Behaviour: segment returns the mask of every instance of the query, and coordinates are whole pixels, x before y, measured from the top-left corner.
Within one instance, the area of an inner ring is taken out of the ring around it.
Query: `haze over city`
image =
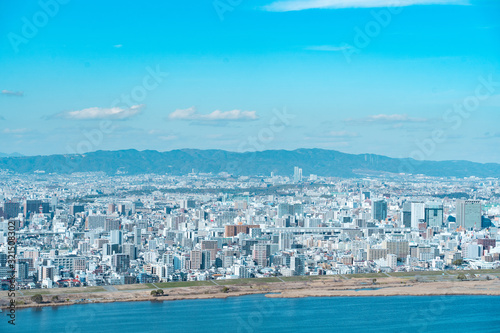
[[[118,5],[114,2],[68,1],[46,9],[37,2],[3,1],[0,5],[2,38],[0,44],[0,122],[1,153],[30,155],[65,154],[77,152],[77,145],[104,120],[112,120],[113,131],[105,134],[101,141],[82,150],[154,149],[161,151],[182,148],[238,150],[242,141],[269,126],[275,110],[285,110],[295,116],[287,126],[258,149],[325,148],[351,153],[373,153],[396,157],[408,157],[437,130],[446,133],[446,138],[424,157],[430,160],[461,159],[479,162],[500,162],[499,150],[492,149],[500,140],[498,128],[500,99],[498,2],[485,0],[345,1],[259,1],[228,2],[224,1],[153,2]],[[471,100],[477,89],[486,97],[478,101]],[[402,7],[386,7],[392,3]]]
[[[500,324],[500,23],[500,1],[490,0],[250,0],[133,1],[5,0],[0,2],[0,332],[7,332],[229,332],[380,332],[481,333],[498,331]]]

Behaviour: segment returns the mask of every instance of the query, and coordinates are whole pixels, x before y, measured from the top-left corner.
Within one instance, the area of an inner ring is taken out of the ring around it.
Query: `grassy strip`
[[[236,285],[259,285],[271,283],[282,283],[282,281],[289,282],[312,281],[322,279],[337,278],[337,275],[321,276],[302,276],[257,278],[218,280],[214,281],[221,286]],[[500,276],[500,269],[486,270],[427,271],[407,272],[397,272],[387,273],[392,277],[410,278],[417,277],[435,277],[443,275],[451,280],[455,279],[459,274],[470,275],[468,274],[481,275],[488,274]],[[120,285],[113,286],[120,291],[127,291],[163,288],[174,288],[204,286],[214,286],[213,281],[183,281],[179,282],[166,282],[151,284],[152,283],[144,284]],[[104,292],[107,290],[102,287],[82,287],[78,288],[64,288],[23,290],[22,292],[25,296],[29,296],[37,294],[46,295],[71,294],[82,293]],[[383,273],[366,273],[364,274],[349,274],[344,276],[349,279],[374,279],[372,278],[381,279],[389,277]],[[1,297],[7,292],[0,292]]]
[[[102,287],[82,287],[80,288],[64,288],[42,289],[35,289],[27,291],[22,291],[25,296],[29,296],[37,294],[46,295],[72,294],[83,293],[103,292],[107,290]]]
[[[180,282],[169,282],[157,283],[153,284],[155,285],[159,288],[176,288],[183,287],[204,286],[214,286],[213,282],[207,281],[184,281]],[[154,288],[156,287],[151,284],[146,284],[151,287],[149,288],[156,289]]]

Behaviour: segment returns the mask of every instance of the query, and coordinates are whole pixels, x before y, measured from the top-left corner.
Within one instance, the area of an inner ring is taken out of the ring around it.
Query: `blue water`
[[[49,308],[18,310],[15,329],[7,324],[6,314],[0,314],[0,332],[64,332],[68,333],[89,332],[180,332],[240,332],[244,333],[259,332],[410,332],[500,332],[500,296],[451,296],[411,297],[407,296],[389,297],[343,297],[283,299],[279,298],[272,299],[257,295],[224,299],[172,301],[168,302],[142,302],[95,304],[65,306]]]

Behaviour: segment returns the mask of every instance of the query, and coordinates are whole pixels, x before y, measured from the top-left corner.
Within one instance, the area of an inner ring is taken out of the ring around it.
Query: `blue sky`
[[[221,149],[229,150],[318,148],[333,149],[351,153],[374,153],[397,157],[412,157],[432,160],[463,159],[481,162],[500,162],[500,2],[491,0],[341,0],[279,1],[249,0],[147,1],[22,1],[6,0],[0,3],[0,152],[30,155],[125,149],[153,149],[162,151],[180,148]],[[277,113],[290,115],[281,126],[273,126]]]

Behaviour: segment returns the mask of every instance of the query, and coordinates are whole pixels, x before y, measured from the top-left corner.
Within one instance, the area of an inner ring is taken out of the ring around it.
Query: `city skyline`
[[[355,331],[394,332],[490,331],[500,323],[495,313],[500,303],[500,51],[500,0],[279,0],[135,1],[5,0],[0,2],[0,313],[6,332],[129,332],[169,330],[189,332],[278,332]]]
[[[370,153],[398,158],[411,156],[431,139],[435,145],[424,157],[428,160],[465,160],[500,163],[500,153],[491,148],[499,144],[500,136],[496,125],[500,119],[499,26],[494,15],[500,4],[480,0],[462,1],[417,0],[404,2],[376,1],[243,1],[236,5],[220,0],[197,6],[190,4],[127,4],[87,2],[83,4],[68,1],[32,3],[3,2],[0,47],[0,121],[1,153],[31,155],[67,154],[107,121],[111,122],[112,132],[102,131],[103,139],[88,151],[130,149],[167,151],[181,148],[239,150],[243,141],[270,128],[277,112],[290,114],[289,121],[264,142],[260,150],[310,148],[331,149],[355,154]]]

